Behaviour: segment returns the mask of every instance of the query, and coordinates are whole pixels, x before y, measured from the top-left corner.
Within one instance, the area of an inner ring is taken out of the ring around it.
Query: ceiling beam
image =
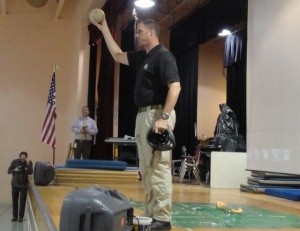
[[[1,15],[6,15],[7,13],[6,4],[6,0],[0,0],[1,8]]]
[[[169,14],[167,14],[159,20],[160,27],[161,26],[169,29],[171,28],[177,23],[181,20],[182,20],[199,8],[202,7],[210,2],[212,0],[193,0],[195,1],[188,0],[185,0],[181,1],[177,1],[178,5],[172,9],[171,10]]]
[[[60,17],[61,13],[65,0],[59,0],[58,3],[58,5],[55,13],[54,20],[58,20]]]

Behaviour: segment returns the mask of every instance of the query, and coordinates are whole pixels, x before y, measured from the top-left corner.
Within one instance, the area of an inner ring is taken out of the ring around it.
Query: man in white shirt
[[[75,139],[73,147],[74,149],[74,159],[80,159],[82,155],[83,160],[84,159],[89,159],[90,157],[91,150],[92,146],[93,136],[97,134],[98,132],[97,126],[95,121],[91,118],[89,116],[89,109],[87,106],[83,106],[85,107],[82,107],[82,116],[76,119],[72,126],[72,130],[75,134]]]

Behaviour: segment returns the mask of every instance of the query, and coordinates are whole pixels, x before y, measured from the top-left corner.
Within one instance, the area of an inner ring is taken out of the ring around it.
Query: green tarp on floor
[[[255,207],[238,205],[228,205],[226,210],[217,209],[215,204],[209,203],[195,203],[173,202],[173,213],[171,222],[174,227],[183,228],[192,228],[215,227],[238,228],[300,228],[300,218],[294,215],[274,212]],[[243,213],[239,214],[234,214],[228,211],[232,208],[239,208],[240,206],[243,210]],[[131,201],[134,208],[143,210],[143,204],[139,202]]]

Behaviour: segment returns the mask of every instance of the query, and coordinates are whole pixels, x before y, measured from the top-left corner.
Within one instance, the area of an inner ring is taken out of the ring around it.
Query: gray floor
[[[8,204],[7,205],[1,204],[0,205],[0,231],[28,231],[28,229],[26,226],[27,223],[25,219],[23,222],[11,222],[12,216],[12,206]],[[25,215],[24,217],[26,217]]]

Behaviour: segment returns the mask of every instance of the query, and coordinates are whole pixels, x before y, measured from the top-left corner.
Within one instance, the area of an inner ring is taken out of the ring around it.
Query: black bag
[[[218,117],[216,126],[214,134],[213,143],[215,146],[219,147],[221,151],[236,151],[239,145],[239,141],[243,138],[238,134],[239,124],[235,114],[230,107],[225,104],[220,104],[219,106],[221,111],[220,115]]]

